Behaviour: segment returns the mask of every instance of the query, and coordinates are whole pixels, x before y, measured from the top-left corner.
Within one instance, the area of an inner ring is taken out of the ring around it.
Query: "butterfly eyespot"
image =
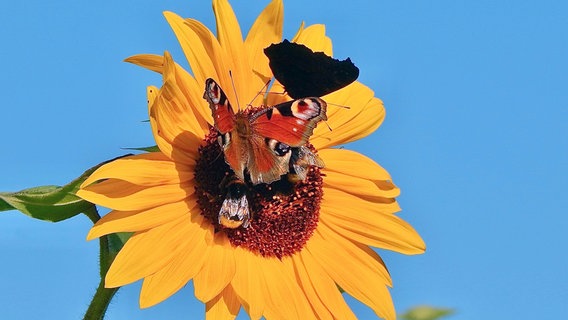
[[[290,109],[293,115],[294,116],[301,120],[296,121],[300,123],[302,119],[307,121],[312,119],[316,117],[322,113],[322,108],[318,100],[309,98],[297,100],[291,105]]]
[[[269,147],[276,155],[281,157],[284,156],[289,153],[291,149],[289,145],[285,144],[274,139],[267,139],[266,142]]]
[[[211,79],[207,79],[206,84],[206,90],[204,94],[204,98],[211,103],[215,104],[219,104],[221,99],[220,89],[218,85]]]
[[[210,100],[215,104],[219,104],[220,99],[218,95],[215,94],[210,92],[209,95],[208,94]],[[217,106],[216,109],[218,108]]]

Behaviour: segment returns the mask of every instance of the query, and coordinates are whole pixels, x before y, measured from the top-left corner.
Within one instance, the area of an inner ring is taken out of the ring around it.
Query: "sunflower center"
[[[284,175],[282,179],[269,184],[253,185],[249,183],[244,183],[245,195],[248,201],[248,206],[251,217],[249,227],[243,225],[234,229],[225,227],[218,222],[221,208],[227,196],[226,180],[231,180],[234,175],[233,171],[225,161],[223,153],[217,141],[217,132],[213,127],[205,139],[205,143],[199,150],[200,155],[195,171],[197,201],[202,213],[215,227],[215,232],[225,232],[233,245],[242,247],[264,256],[274,256],[279,258],[290,255],[301,250],[317,226],[322,195],[322,178],[319,167],[310,167],[305,180],[293,183]]]

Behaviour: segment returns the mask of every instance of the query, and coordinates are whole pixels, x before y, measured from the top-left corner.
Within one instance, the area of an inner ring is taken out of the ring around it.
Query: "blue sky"
[[[457,314],[450,319],[561,319],[568,313],[568,259],[564,249],[567,242],[568,122],[568,21],[565,1],[364,1],[285,1],[285,36],[292,37],[301,21],[326,24],[337,57],[350,57],[361,69],[360,81],[370,86],[385,103],[387,119],[379,130],[366,139],[345,146],[368,155],[387,169],[402,190],[400,215],[410,222],[424,237],[429,249],[423,256],[407,256],[381,251],[395,283],[391,292],[399,312],[413,305],[427,304],[457,308]],[[209,1],[155,1],[81,2],[66,0],[4,2],[0,15],[0,59],[3,63],[0,86],[5,92],[0,133],[4,138],[0,160],[0,190],[13,191],[37,185],[64,184],[92,165],[124,153],[120,148],[154,144],[147,123],[145,87],[150,84],[160,85],[161,79],[155,74],[121,61],[136,53],[162,53],[167,50],[185,64],[178,45],[161,12],[168,9],[186,17],[198,18],[213,29],[214,21]],[[0,319],[78,319],[83,314],[98,283],[98,243],[83,240],[92,223],[82,216],[57,224],[40,222],[13,211],[0,214],[0,279],[4,288],[0,294]],[[192,287],[186,287],[169,300],[151,309],[138,310],[139,282],[121,289],[109,308],[108,319],[134,319],[180,318],[203,312],[203,306],[193,296]],[[245,31],[268,1],[231,1]],[[348,300],[362,319],[374,314],[359,303]]]

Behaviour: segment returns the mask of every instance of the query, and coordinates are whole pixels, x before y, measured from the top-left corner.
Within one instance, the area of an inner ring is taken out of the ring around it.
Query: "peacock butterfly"
[[[218,133],[218,141],[224,153],[225,159],[236,175],[242,181],[249,181],[254,185],[273,182],[289,172],[290,159],[292,159],[293,149],[303,147],[308,140],[318,122],[327,119],[326,114],[327,104],[319,98],[315,97],[304,98],[286,102],[254,112],[240,111],[235,114],[222,88],[210,77],[206,82],[204,97],[209,103]],[[305,148],[302,154],[307,155],[309,149]]]
[[[344,87],[356,80],[359,71],[349,59],[341,61],[332,58],[321,52],[315,53],[306,47],[286,40],[278,44],[273,44],[264,50],[270,61],[269,65],[275,77],[284,87],[293,100],[270,107],[257,110],[241,110],[235,113],[222,89],[212,78],[206,79],[204,98],[209,104],[218,134],[218,142],[223,151],[225,160],[235,174],[226,182],[222,183],[226,192],[219,214],[218,223],[228,228],[249,227],[251,218],[247,197],[248,185],[268,184],[281,179],[283,175],[293,175],[297,181],[304,180],[310,166],[324,167],[323,161],[305,145],[319,122],[326,119],[327,104],[320,97]]]
[[[343,60],[339,60],[332,58],[321,52],[314,52],[306,46],[284,40],[283,42],[271,45],[264,49],[264,53],[269,59],[269,65],[275,77],[284,87],[289,96],[295,99],[312,96],[321,97],[349,85],[357,79],[359,74],[359,69],[351,62],[350,58]]]

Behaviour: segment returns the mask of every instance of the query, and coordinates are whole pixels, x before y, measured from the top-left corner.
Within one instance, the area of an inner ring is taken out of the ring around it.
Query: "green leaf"
[[[1,198],[0,199],[0,212],[4,211],[13,210],[14,208],[8,203]]]
[[[145,152],[156,152],[160,151],[160,150],[157,145],[153,145],[155,146],[144,147],[140,147],[126,148],[122,148],[125,150],[144,151]]]
[[[14,210],[18,210],[30,217],[46,221],[57,222],[70,218],[85,211],[95,205],[82,199],[75,195],[83,181],[85,181],[96,169],[105,164],[118,158],[116,158],[97,165],[84,172],[81,176],[64,186],[56,186],[52,185],[35,187],[15,192],[0,192],[0,211]]]
[[[445,317],[454,313],[454,309],[443,308],[439,308],[428,306],[418,306],[409,310],[400,316],[401,319],[410,320],[436,320]]]
[[[81,199],[68,191],[66,187],[50,186],[43,186],[23,190],[13,193],[0,193],[0,199],[5,205],[0,208],[4,210],[9,210],[16,209],[31,217],[42,220],[56,222],[70,218],[88,209],[92,204]]]

